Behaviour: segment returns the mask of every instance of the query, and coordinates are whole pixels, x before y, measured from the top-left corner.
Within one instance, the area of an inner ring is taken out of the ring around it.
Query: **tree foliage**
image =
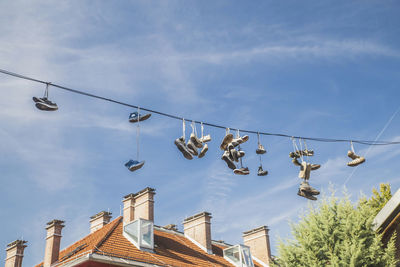
[[[281,241],[278,249],[279,253],[278,262],[279,266],[378,266],[387,267],[396,265],[395,254],[394,238],[384,247],[381,241],[381,235],[372,230],[372,222],[377,213],[387,200],[390,195],[390,187],[381,185],[381,195],[375,189],[374,196],[369,200],[362,199],[355,205],[346,197],[340,200],[334,196],[324,198],[318,206],[314,207],[310,207],[308,213],[302,217],[299,223],[291,225],[294,240]]]
[[[374,193],[368,201],[368,205],[375,211],[376,215],[383,207],[392,196],[391,191],[390,185],[388,184],[382,184],[384,183],[380,184],[380,190],[378,191],[377,189],[373,188],[372,192]]]

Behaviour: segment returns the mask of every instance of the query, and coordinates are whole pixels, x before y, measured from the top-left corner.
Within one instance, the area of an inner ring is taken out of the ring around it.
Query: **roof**
[[[373,223],[375,228],[373,229],[383,233],[384,240],[390,238],[395,229],[400,223],[400,188],[396,192],[379,212],[374,219]]]
[[[89,254],[106,256],[116,258],[132,261],[152,264],[162,266],[231,266],[233,265],[223,258],[223,249],[229,246],[218,242],[213,242],[212,247],[213,254],[209,254],[188,239],[180,232],[172,230],[166,230],[160,227],[154,226],[154,253],[146,251],[140,250],[130,242],[123,236],[123,226],[122,217],[118,217],[108,224],[78,241],[60,252],[59,261],[55,266],[62,266],[67,263]],[[42,262],[34,267],[39,267],[43,265]],[[261,266],[255,262],[254,262],[255,266]],[[90,257],[85,258],[90,259]]]

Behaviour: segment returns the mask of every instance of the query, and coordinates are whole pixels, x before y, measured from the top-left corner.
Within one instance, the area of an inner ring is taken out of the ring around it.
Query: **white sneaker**
[[[209,145],[205,144],[202,149],[198,156],[198,158],[200,158],[204,157],[204,156],[208,150],[208,146]]]

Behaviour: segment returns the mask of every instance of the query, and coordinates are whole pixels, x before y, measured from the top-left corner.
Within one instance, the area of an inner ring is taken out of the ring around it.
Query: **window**
[[[223,250],[224,258],[226,259],[233,264],[238,267],[254,267],[250,251],[250,249],[248,246],[240,245],[237,245],[230,247]]]
[[[138,248],[141,249],[147,249],[152,250],[154,247],[154,237],[153,226],[154,226],[152,221],[142,219],[138,219],[128,224],[124,225],[124,230],[123,235],[132,243]]]

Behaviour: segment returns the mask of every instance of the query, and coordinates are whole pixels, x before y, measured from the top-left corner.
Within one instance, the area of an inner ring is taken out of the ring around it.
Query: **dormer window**
[[[154,225],[152,221],[147,220],[139,218],[131,223],[124,225],[124,229],[123,234],[126,238],[138,248],[142,250],[153,250],[154,246]]]
[[[225,249],[223,251],[224,258],[226,259],[233,264],[238,267],[254,267],[249,247],[244,245],[236,245]]]

